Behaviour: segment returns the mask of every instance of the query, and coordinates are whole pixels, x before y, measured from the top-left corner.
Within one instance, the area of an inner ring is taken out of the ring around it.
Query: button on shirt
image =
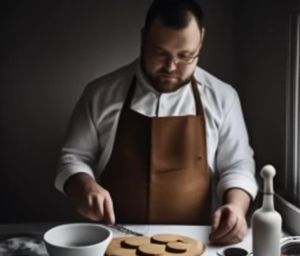
[[[55,185],[57,189],[63,192],[64,185],[67,179],[76,173],[85,172],[95,179],[99,178],[107,163],[112,151],[121,110],[133,77],[137,76],[137,85],[131,105],[132,110],[149,117],[182,116],[196,114],[195,101],[190,83],[184,85],[175,91],[167,93],[161,93],[155,90],[146,80],[140,67],[140,59],[94,81],[86,87],[73,112],[65,142],[62,149]],[[238,95],[234,88],[213,76],[198,66],[194,74],[200,94],[205,116],[207,153],[208,164],[214,178],[213,189],[220,200],[225,191],[230,188],[242,188],[253,198],[257,195],[257,184],[254,176],[255,168],[253,153],[248,141],[248,136]]]

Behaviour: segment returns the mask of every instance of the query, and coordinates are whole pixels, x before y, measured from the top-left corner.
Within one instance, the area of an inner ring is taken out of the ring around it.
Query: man
[[[94,221],[133,223],[212,224],[210,238],[213,244],[228,244],[241,241],[246,233],[247,227],[245,216],[251,201],[255,197],[257,190],[254,174],[254,166],[253,153],[250,147],[237,93],[232,87],[224,83],[197,66],[197,62],[203,43],[205,32],[202,23],[202,12],[195,0],[155,0],[148,11],[142,34],[141,57],[132,63],[98,79],[87,86],[73,113],[67,138],[63,147],[55,186],[74,200],[80,214]],[[215,199],[217,195],[219,199],[219,205]]]

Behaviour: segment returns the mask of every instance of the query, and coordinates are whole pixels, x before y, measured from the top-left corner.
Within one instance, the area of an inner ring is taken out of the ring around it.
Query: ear
[[[203,26],[201,29],[201,35],[200,33],[201,37],[200,39],[201,41],[200,43],[201,47],[202,47],[206,32],[205,28]]]

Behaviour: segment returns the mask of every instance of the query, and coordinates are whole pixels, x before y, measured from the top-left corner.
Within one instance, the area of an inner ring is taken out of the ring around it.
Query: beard
[[[158,91],[164,93],[175,91],[186,84],[190,82],[194,74],[190,74],[187,78],[183,79],[182,76],[175,71],[170,72],[164,68],[162,68],[159,70],[154,74],[149,73],[145,68],[144,64],[142,62],[142,70],[146,78],[146,79],[152,87],[153,87]]]

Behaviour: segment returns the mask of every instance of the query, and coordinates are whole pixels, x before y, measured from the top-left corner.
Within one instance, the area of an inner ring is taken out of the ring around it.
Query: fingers
[[[235,226],[235,228],[230,231],[227,235],[223,237],[218,240],[218,244],[222,245],[226,245],[236,243],[241,242],[244,237],[246,234],[246,232],[247,228],[244,228],[244,225],[240,225],[239,221]]]
[[[221,210],[217,210],[214,214],[212,224],[212,232],[216,231],[218,228],[220,224],[221,220]]]
[[[114,224],[115,222],[115,217],[113,205],[113,202],[111,198],[109,192],[108,194],[104,201],[104,221],[109,224]]]
[[[225,245],[239,242],[243,239],[245,235],[247,230],[247,226],[246,221],[244,216],[239,214],[233,209],[229,207],[223,206],[216,211],[213,217],[212,230],[210,237],[211,242],[215,244]]]
[[[227,208],[223,208],[216,214],[220,216],[217,217],[218,224],[217,228],[213,231],[212,236],[212,237],[214,240],[218,240],[228,234],[235,226],[237,222],[237,216]]]
[[[87,195],[85,196],[87,197],[82,198],[79,204],[78,211],[80,214],[89,219],[95,221],[104,221],[107,223],[113,224],[115,221],[115,216],[114,214],[113,203],[110,195],[107,190],[101,189],[98,191],[94,191],[94,192]]]
[[[78,212],[85,217],[91,220],[95,221],[99,221],[103,219],[103,200],[96,195],[90,195],[82,202],[81,203],[78,208]]]
[[[97,194],[97,195],[94,196],[92,201],[93,203],[91,207],[91,214],[93,215],[93,219],[91,220],[97,221],[101,221],[103,219],[104,213],[104,207],[103,203],[104,199],[102,195]]]

